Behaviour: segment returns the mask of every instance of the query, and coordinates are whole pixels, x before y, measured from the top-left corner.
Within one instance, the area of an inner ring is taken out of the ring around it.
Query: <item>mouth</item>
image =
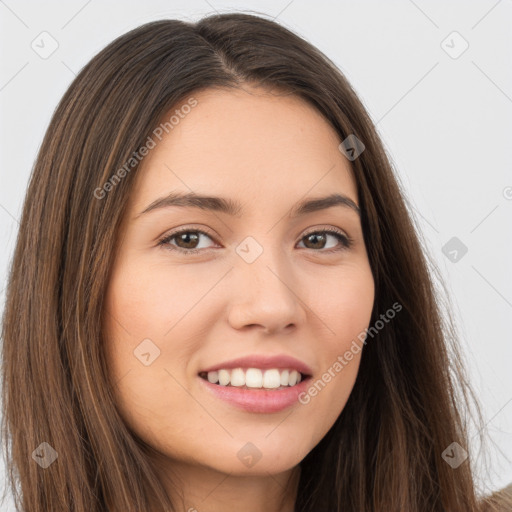
[[[277,391],[292,388],[311,378],[311,375],[301,372],[295,368],[269,368],[265,369],[257,368],[241,368],[223,369],[212,371],[203,371],[199,373],[199,377],[207,381],[211,384],[222,387],[256,391],[260,390],[273,391]]]

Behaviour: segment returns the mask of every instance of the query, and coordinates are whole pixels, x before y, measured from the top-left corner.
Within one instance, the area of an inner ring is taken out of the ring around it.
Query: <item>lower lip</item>
[[[212,384],[208,380],[198,377],[203,384],[210,393],[240,409],[250,412],[259,413],[272,413],[281,411],[295,404],[299,403],[299,395],[306,390],[309,385],[309,377],[301,381],[300,383],[290,387],[278,390],[266,390],[262,388],[252,389],[243,389],[233,386],[223,386],[216,384]]]

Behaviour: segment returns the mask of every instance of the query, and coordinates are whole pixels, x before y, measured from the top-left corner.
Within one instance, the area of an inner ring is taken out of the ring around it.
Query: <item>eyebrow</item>
[[[231,216],[240,217],[243,211],[242,204],[231,199],[220,197],[201,195],[192,192],[186,193],[172,192],[166,196],[157,199],[150,204],[141,212],[135,217],[137,218],[146,213],[162,208],[173,206],[199,208],[205,210],[220,212]],[[304,200],[296,204],[289,215],[293,218],[303,216],[303,215],[337,206],[350,209],[361,216],[360,208],[354,201],[345,195],[336,193],[323,197]]]

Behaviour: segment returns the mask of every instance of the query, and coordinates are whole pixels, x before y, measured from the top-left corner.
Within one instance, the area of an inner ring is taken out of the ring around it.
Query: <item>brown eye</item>
[[[212,239],[210,235],[204,231],[200,230],[185,229],[178,232],[173,233],[160,241],[158,245],[166,246],[172,250],[177,250],[186,253],[194,253],[209,249],[209,247],[198,248],[202,236]],[[174,239],[175,243],[171,243]]]
[[[186,249],[195,249],[199,241],[199,237],[196,233],[192,232],[187,232],[179,234],[173,237],[176,241],[177,246]]]
[[[304,244],[307,249],[325,249],[329,235],[337,239],[341,246],[328,247],[326,250],[320,252],[331,252],[348,248],[351,246],[351,240],[345,235],[340,232],[332,230],[323,230],[312,232],[304,236],[301,241],[305,241]]]

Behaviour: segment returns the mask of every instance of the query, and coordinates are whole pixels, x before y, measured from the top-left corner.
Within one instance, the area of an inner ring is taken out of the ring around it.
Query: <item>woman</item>
[[[443,319],[426,258],[389,160],[366,111],[343,75],[314,47],[274,22],[244,13],[210,16],[194,24],[171,20],[148,23],[120,37],[93,58],[77,77],[58,106],[41,147],[28,190],[8,285],[3,330],[4,430],[13,490],[19,486],[18,504],[26,511],[280,511],[460,511],[499,510],[494,501],[477,498],[463,405],[473,396],[458,358],[453,326]]]

